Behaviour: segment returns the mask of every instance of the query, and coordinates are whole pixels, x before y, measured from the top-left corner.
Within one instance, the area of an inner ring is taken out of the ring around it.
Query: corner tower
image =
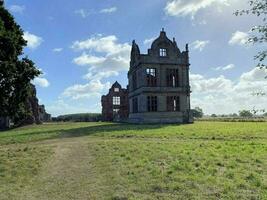
[[[190,95],[189,72],[189,56],[188,45],[186,45],[185,51],[181,52],[178,47],[175,40],[171,41],[166,35],[164,28],[160,33],[160,35],[152,44],[147,54],[141,54],[138,46],[133,40],[131,55],[130,68],[128,73],[129,89],[129,122],[136,123],[189,123],[193,122],[190,112]]]

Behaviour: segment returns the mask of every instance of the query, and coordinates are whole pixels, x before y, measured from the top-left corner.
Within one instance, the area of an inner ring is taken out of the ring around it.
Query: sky
[[[259,50],[267,47],[263,45],[251,45],[246,42],[251,33],[250,28],[261,23],[260,18],[249,16],[238,17],[233,14],[236,10],[246,8],[248,3],[244,0],[108,0],[55,0],[51,1],[35,0],[5,0],[5,6],[14,16],[16,21],[24,31],[24,38],[28,43],[23,54],[34,61],[37,67],[44,73],[33,81],[37,88],[37,93],[40,103],[45,105],[48,112],[55,116],[74,113],[101,112],[101,96],[107,93],[111,85],[117,80],[125,88],[127,84],[127,72],[129,68],[131,45],[133,39],[135,39],[140,48],[142,53],[146,53],[153,40],[159,36],[160,30],[164,28],[169,38],[175,37],[181,51],[185,50],[185,45],[189,43],[190,57],[190,83],[192,91],[191,98],[191,104],[193,108],[197,106],[201,107],[205,114],[221,114],[236,113],[241,109],[256,110],[267,109],[267,96],[256,96],[252,94],[259,92],[267,92],[267,82],[264,78],[267,74],[267,70],[262,70],[255,68],[256,63],[253,58]]]

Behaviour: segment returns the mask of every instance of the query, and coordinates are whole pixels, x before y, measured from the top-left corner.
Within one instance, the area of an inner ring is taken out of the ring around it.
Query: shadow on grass
[[[119,135],[123,134],[123,132],[128,131],[136,131],[136,132],[140,131],[157,129],[167,126],[165,125],[159,124],[155,125],[149,124],[145,125],[127,124],[115,123],[117,124],[107,124],[92,126],[84,127],[80,128],[76,128],[67,130],[65,130],[58,136],[61,137],[73,137],[86,136],[100,134],[101,136],[105,136],[112,135],[112,133],[117,132],[119,132],[118,136]]]
[[[127,134],[127,131],[133,131],[136,133],[139,131],[158,129],[167,126],[171,125],[155,124],[139,125],[122,123],[100,124],[95,124],[93,125],[88,122],[88,126],[75,128],[62,127],[51,130],[44,130],[38,130],[34,131],[30,129],[24,133],[17,132],[17,134],[5,134],[0,137],[0,144],[23,143],[28,142],[39,141],[49,139],[66,138],[97,135],[100,136],[110,136],[114,137],[114,132],[116,138],[116,132],[118,133],[118,137],[133,137],[133,134]]]

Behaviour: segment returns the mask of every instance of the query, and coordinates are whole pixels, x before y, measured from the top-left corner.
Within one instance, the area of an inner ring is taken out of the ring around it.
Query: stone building
[[[152,44],[147,54],[141,54],[138,45],[133,41],[132,45],[130,67],[128,74],[129,88],[129,122],[138,123],[189,123],[193,121],[190,112],[190,96],[189,73],[189,58],[188,45],[186,45],[185,51],[181,52],[174,38],[171,42],[166,35],[164,28],[160,33],[160,35]]]
[[[189,56],[188,45],[186,45],[185,50],[181,52],[174,38],[172,41],[166,36],[164,29],[160,32],[160,36],[152,43],[151,47],[146,54],[141,54],[138,45],[133,41],[132,45],[130,67],[128,74],[128,84],[127,89],[122,89],[118,82],[114,83],[107,96],[102,96],[102,113],[104,121],[127,121],[131,123],[193,123],[193,118],[190,111],[190,98],[189,69]]]
[[[107,121],[126,121],[128,118],[128,107],[129,109],[128,100],[128,89],[126,89],[122,88],[120,84],[116,81],[112,86],[110,89],[108,94],[102,97],[101,101],[102,105],[102,120]]]

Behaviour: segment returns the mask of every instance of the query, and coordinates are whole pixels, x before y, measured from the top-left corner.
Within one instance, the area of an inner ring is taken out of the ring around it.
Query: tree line
[[[95,122],[100,121],[102,120],[102,116],[101,113],[81,113],[77,114],[61,115],[60,116],[52,118],[53,121],[56,122],[66,122],[70,121],[75,122]]]
[[[218,118],[216,117],[221,118],[250,118],[257,117],[255,118],[263,117],[267,117],[267,112],[262,114],[259,114],[253,110],[252,111],[248,110],[241,110],[237,113],[229,114],[212,114],[207,117]],[[195,107],[195,108],[191,110],[191,112],[194,118],[202,118],[204,117],[204,113],[202,108],[198,107]]]

